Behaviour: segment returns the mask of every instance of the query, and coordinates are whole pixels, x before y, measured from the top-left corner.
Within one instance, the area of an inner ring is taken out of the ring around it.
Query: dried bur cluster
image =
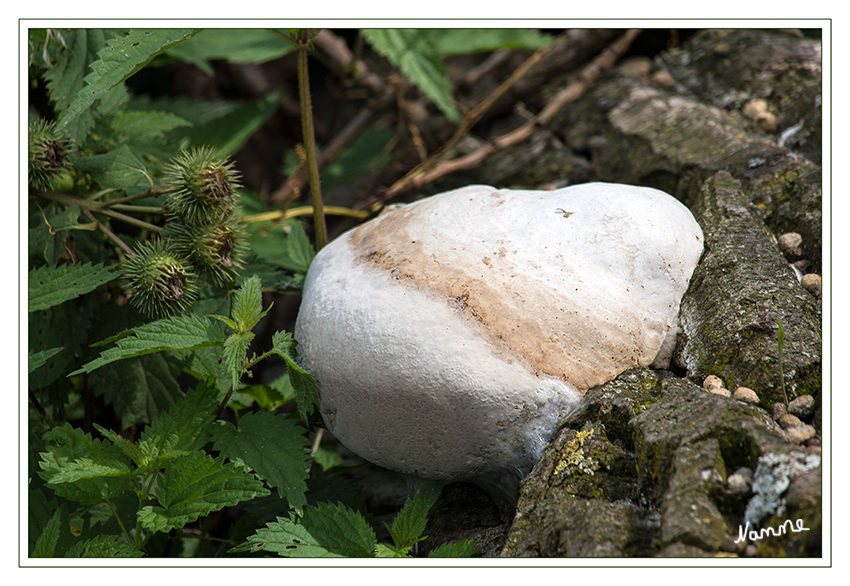
[[[243,253],[241,246],[243,238],[236,212],[237,190],[240,186],[238,174],[226,157],[218,156],[213,149],[207,147],[184,152],[177,156],[167,170],[164,179],[168,190],[164,206],[167,222],[158,241],[139,245],[134,256],[127,259],[124,266],[125,283],[131,292],[130,302],[146,314],[155,317],[163,317],[185,311],[198,297],[199,290],[197,280],[202,279],[215,286],[224,287],[233,282]]]

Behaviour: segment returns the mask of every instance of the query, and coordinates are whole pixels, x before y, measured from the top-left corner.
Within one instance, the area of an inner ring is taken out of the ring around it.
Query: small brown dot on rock
[[[767,104],[765,100],[761,99],[754,99],[747,102],[742,109],[742,113],[751,120],[756,120],[759,115],[767,111]]]
[[[800,247],[802,243],[802,236],[798,233],[790,232],[792,233],[785,233],[779,236],[777,240],[778,245],[781,251],[785,252],[787,250]]]
[[[786,430],[802,425],[801,420],[796,416],[789,413],[781,416],[778,421],[779,425]]]
[[[673,78],[669,72],[665,70],[659,70],[652,74],[651,78],[652,82],[664,89],[671,89],[674,87],[675,83]]]
[[[732,394],[732,398],[751,404],[757,405],[759,402],[759,398],[757,394],[752,389],[745,387],[738,387]]]
[[[718,389],[723,387],[723,383],[721,379],[714,375],[708,375],[703,382],[703,388],[708,391],[710,391],[713,389]]]
[[[813,273],[804,274],[800,282],[804,289],[816,295],[820,294],[822,287],[822,280],[821,276]]]
[[[801,424],[801,425],[787,429],[786,432],[790,441],[795,444],[799,445],[814,437],[816,433],[815,428],[807,424]]]
[[[801,395],[790,402],[788,406],[788,412],[796,416],[801,420],[808,421],[814,413],[815,407],[815,399],[810,395]]]

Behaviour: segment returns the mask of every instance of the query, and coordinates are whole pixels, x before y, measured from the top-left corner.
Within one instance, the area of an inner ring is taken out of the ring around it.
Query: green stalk
[[[307,30],[299,30],[298,35],[298,70],[299,88],[304,145],[306,153],[308,174],[311,196],[316,237],[316,249],[320,250],[327,243],[327,231],[324,214],[317,159],[311,103],[307,62],[309,40]]]

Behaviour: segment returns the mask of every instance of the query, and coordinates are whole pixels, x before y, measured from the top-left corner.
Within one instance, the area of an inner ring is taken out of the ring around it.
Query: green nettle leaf
[[[168,56],[194,64],[211,77],[215,73],[207,61],[214,59],[225,59],[233,63],[261,63],[278,58],[292,51],[294,47],[266,29],[206,29],[188,41],[168,51]]]
[[[316,253],[311,242],[304,229],[302,222],[294,220],[288,233],[283,230],[263,230],[254,224],[248,225],[249,239],[249,247],[254,256],[271,265],[279,267],[295,273],[294,281],[291,286],[299,287]],[[264,283],[272,282],[268,279],[263,278]]]
[[[433,549],[428,555],[429,558],[465,558],[472,557],[477,551],[477,545],[475,541],[471,539],[466,539],[455,542],[451,542],[443,544]]]
[[[113,267],[105,267],[101,264],[94,265],[88,263],[79,265],[66,265],[54,267],[46,266],[30,270],[28,277],[28,308],[30,312],[41,310],[54,306],[89,292],[117,277],[118,273],[113,271]]]
[[[268,309],[264,312],[262,308],[261,280],[255,275],[250,278],[245,280],[240,288],[236,293],[236,297],[232,315],[233,319],[238,323],[239,328],[237,332],[242,333],[250,331],[262,318],[267,313]]]
[[[404,75],[421,89],[450,120],[458,123],[462,117],[454,104],[450,85],[446,75],[446,69],[438,48],[433,42],[432,37],[427,30],[419,29],[362,29],[361,33],[375,50],[399,68]]]
[[[118,537],[110,535],[104,535],[95,537],[76,544],[67,551],[64,556],[66,558],[117,558],[144,557],[144,552],[133,550],[129,545]]]
[[[51,358],[63,350],[65,347],[59,347],[33,353],[31,351],[28,356],[28,372],[31,373],[47,363]]]
[[[538,49],[548,45],[554,41],[553,36],[531,30],[517,29],[475,29],[472,35],[468,29],[423,29],[422,33],[430,36],[433,45],[437,47],[442,55],[466,54],[504,49],[512,50],[521,49]]]
[[[43,558],[53,557],[60,535],[61,526],[62,510],[58,509],[53,515],[39,536],[30,557]]]
[[[280,101],[280,93],[276,92],[267,95],[252,103],[237,108],[232,111],[205,124],[196,126],[183,138],[185,146],[203,144],[215,147],[218,154],[222,156],[231,156],[237,152],[263,123],[278,109]]]
[[[281,498],[286,498],[290,505],[300,512],[306,503],[307,479],[309,472],[309,442],[304,434],[305,430],[296,420],[284,415],[276,415],[266,412],[244,414],[239,420],[238,429],[228,422],[218,422],[212,429],[214,448],[232,460],[239,460],[254,471],[272,487],[276,487]]]
[[[93,504],[114,497],[128,488],[132,474],[121,449],[107,441],[101,442],[66,423],[63,427],[53,428],[43,436],[47,451],[40,454],[41,458],[39,475],[57,495],[84,504]]]
[[[90,63],[98,59],[97,52],[103,48],[106,42],[103,29],[78,29],[64,32],[62,34],[67,43],[67,48],[59,53],[57,60],[44,74],[50,99],[54,102],[56,112],[62,113],[68,109],[74,99],[85,87],[84,79]],[[79,113],[74,121],[67,125],[68,134],[80,145],[94,126],[96,117],[90,108]]]
[[[156,498],[160,506],[146,506],[139,511],[138,518],[144,529],[166,532],[184,526],[203,516],[228,506],[233,506],[243,501],[271,494],[253,475],[238,471],[233,465],[225,464],[222,458],[214,459],[200,451],[195,451],[168,461],[165,467],[164,477],[155,490]]]
[[[153,29],[149,30],[131,30],[124,36],[107,41],[106,47],[98,51],[99,59],[90,64],[92,71],[85,78],[86,86],[79,91],[66,111],[60,117],[59,128],[65,127],[110,90],[122,83],[147,64],[158,54],[169,49],[196,34],[198,30],[186,29]]]
[[[127,111],[116,114],[111,123],[112,130],[119,136],[132,136],[137,137],[152,134],[158,134],[182,127],[191,127],[192,123],[181,117],[169,112],[149,111]]]
[[[408,551],[399,550],[393,546],[385,543],[379,543],[374,550],[374,557],[379,558],[406,558]]]
[[[134,425],[151,422],[172,407],[183,396],[174,375],[163,354],[149,354],[111,363],[91,373],[89,383],[98,397],[102,397],[107,404],[112,406],[120,420],[121,430]]]
[[[408,552],[414,544],[425,538],[421,536],[426,526],[428,512],[436,501],[440,491],[440,487],[428,487],[421,489],[409,500],[405,504],[394,520],[392,526],[388,528],[396,549],[401,551]]]
[[[250,536],[245,544],[231,551],[263,551],[272,552],[285,557],[372,557],[377,544],[377,538],[372,528],[360,514],[342,505],[320,503],[315,507],[305,507],[303,516],[297,520],[280,518],[276,522],[268,523],[266,528],[258,529],[255,535]]]
[[[80,157],[69,157],[74,167],[90,175],[95,182],[104,187],[116,187],[124,189],[128,189],[146,181],[147,173],[144,163],[132,152],[128,146],[122,144],[114,150],[107,153]]]
[[[164,460],[200,450],[209,438],[210,427],[215,418],[214,414],[217,403],[218,390],[201,382],[194,390],[190,390],[182,400],[164,415],[156,420],[143,431],[139,443],[139,449],[144,459],[135,462],[141,467],[155,468]]]
[[[193,315],[182,315],[163,319],[128,330],[101,343],[116,342],[117,348],[111,348],[101,353],[100,357],[86,364],[68,376],[73,376],[84,372],[89,373],[107,364],[122,359],[169,350],[185,350],[220,345],[224,342],[223,334],[215,322]]]
[[[235,389],[239,383],[243,369],[247,351],[255,335],[249,331],[244,333],[234,333],[227,338],[224,343],[224,362],[226,366],[231,374],[231,388]]]
[[[273,350],[284,359],[288,370],[290,380],[295,391],[299,414],[304,420],[319,407],[320,396],[314,377],[295,363],[295,352],[296,342],[288,332],[278,331],[272,336]]]

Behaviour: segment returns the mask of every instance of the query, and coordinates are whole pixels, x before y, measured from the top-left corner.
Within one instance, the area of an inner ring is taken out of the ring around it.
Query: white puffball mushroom
[[[688,209],[671,196],[655,189],[593,182],[553,191],[520,191],[473,185],[389,209],[331,242],[313,260],[306,279],[295,331],[301,363],[318,380],[324,424],[344,445],[368,461],[410,476],[441,481],[476,481],[497,498],[514,499],[519,480],[528,473],[562,422],[578,405],[584,390],[608,381],[630,367],[668,365],[678,326],[679,303],[703,249],[703,233]]]

